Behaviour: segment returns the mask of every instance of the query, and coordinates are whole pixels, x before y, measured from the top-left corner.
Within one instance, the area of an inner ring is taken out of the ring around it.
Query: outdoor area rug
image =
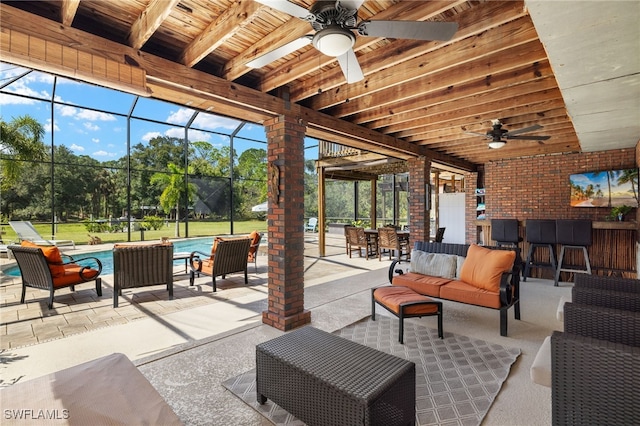
[[[377,315],[375,322],[368,317],[333,333],[342,337],[409,360],[416,364],[416,425],[479,425],[489,409],[510,371],[511,366],[520,354],[520,349],[510,348],[476,339],[445,332],[444,339],[439,339],[435,330],[405,321],[404,346],[398,342],[398,319]],[[255,368],[222,383],[225,387],[276,425],[304,425],[299,420],[269,400],[263,405],[257,404],[255,388]]]

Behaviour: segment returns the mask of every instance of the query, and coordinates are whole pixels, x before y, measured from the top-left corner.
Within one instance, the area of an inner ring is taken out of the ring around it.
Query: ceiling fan
[[[502,139],[525,140],[532,140],[539,141],[548,140],[551,136],[536,136],[532,135],[528,136],[518,136],[519,134],[526,133],[543,128],[541,125],[535,125],[520,129],[511,131],[502,128],[502,123],[497,119],[492,120],[492,130],[488,131],[486,134],[474,132],[464,132],[468,134],[484,136],[490,141],[488,147],[494,149],[502,148],[507,142]]]
[[[357,13],[364,0],[319,0],[314,3],[309,10],[285,0],[255,0],[260,3],[308,22],[316,32],[314,36],[305,36],[273,50],[251,61],[246,65],[252,68],[259,68],[268,64],[307,45],[311,44],[322,53],[329,56],[336,57],[348,83],[353,83],[365,79],[352,47],[355,45],[356,36],[352,30],[357,30],[358,34],[362,36],[425,40],[439,40],[446,41],[451,39],[459,26],[454,22],[392,21],[393,20],[365,21],[357,22]]]

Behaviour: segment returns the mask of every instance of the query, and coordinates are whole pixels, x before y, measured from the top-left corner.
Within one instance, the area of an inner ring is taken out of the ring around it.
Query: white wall
[[[465,244],[465,193],[441,193],[439,196],[439,227],[446,227],[444,235],[443,242],[448,243],[452,243]]]

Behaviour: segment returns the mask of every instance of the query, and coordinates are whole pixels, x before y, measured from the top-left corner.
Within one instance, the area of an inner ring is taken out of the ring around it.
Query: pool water
[[[209,237],[207,238],[203,238],[191,239],[173,242],[174,248],[174,253],[200,251],[206,253],[210,253],[213,241],[213,237]],[[102,250],[104,251],[88,252],[75,255],[71,252],[66,252],[71,254],[72,257],[77,258],[94,257],[100,260],[102,264],[102,275],[113,274],[113,254],[111,250]],[[3,273],[9,276],[20,276],[20,271],[18,266],[16,265],[5,270]],[[180,265],[184,266],[184,260],[174,260],[174,265],[180,266]]]

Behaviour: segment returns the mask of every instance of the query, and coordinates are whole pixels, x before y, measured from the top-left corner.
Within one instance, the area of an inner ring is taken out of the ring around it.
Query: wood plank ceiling
[[[366,79],[348,85],[335,58],[324,56],[310,44],[257,70],[247,66],[248,62],[288,42],[315,32],[309,23],[251,0],[68,0],[8,1],[2,4],[3,31],[7,27],[61,42],[87,32],[97,37],[73,41],[78,48],[121,58],[146,69],[147,83],[153,97],[205,109],[208,101],[228,102],[228,109],[214,111],[250,121],[261,121],[274,112],[269,103],[273,97],[286,97],[293,105],[323,114],[304,117],[311,122],[309,135],[344,144],[405,158],[434,152],[437,162],[469,169],[485,162],[524,156],[581,151],[579,142],[546,54],[523,1],[365,1],[358,11],[359,20],[455,21],[460,26],[451,41],[444,42],[378,38],[357,35],[354,49]],[[510,140],[502,149],[489,149],[485,138],[464,132],[489,132],[493,118],[501,120],[508,131],[539,124],[545,127],[527,135],[550,135],[545,142]],[[214,93],[220,78],[230,83],[226,90],[249,88],[232,96],[224,92]],[[184,67],[211,76],[211,80],[194,78]],[[309,9],[314,0],[292,0],[295,4]],[[329,129],[337,125],[344,128],[333,141]],[[19,22],[35,14],[46,21]],[[112,43],[99,47],[98,37]],[[170,62],[172,78],[166,69]]]

